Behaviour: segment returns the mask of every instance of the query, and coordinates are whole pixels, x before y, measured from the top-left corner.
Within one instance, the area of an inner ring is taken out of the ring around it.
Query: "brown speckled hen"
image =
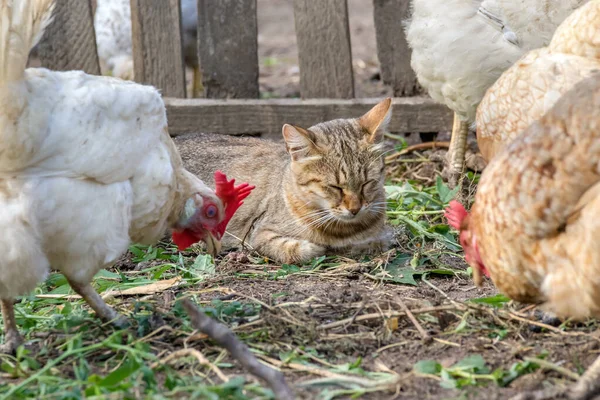
[[[549,46],[531,51],[506,71],[487,92],[477,110],[477,137],[478,145],[484,158],[487,162],[507,144],[548,111],[562,95],[580,81],[600,70],[600,0],[593,0],[573,12],[557,29]]]
[[[600,232],[600,72],[581,82],[563,96],[552,109],[494,157],[482,175],[470,216],[459,203],[453,201],[446,213],[451,225],[460,230],[460,241],[468,261],[475,271],[489,276],[500,291],[517,301],[539,304],[560,316],[581,319],[588,317],[600,317],[600,247],[597,242]],[[571,399],[586,399],[600,390],[600,357],[570,392]],[[549,398],[558,398],[554,392]]]

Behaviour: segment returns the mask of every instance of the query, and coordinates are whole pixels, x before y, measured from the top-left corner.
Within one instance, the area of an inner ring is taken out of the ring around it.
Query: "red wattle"
[[[183,231],[172,231],[172,240],[177,246],[179,251],[182,251],[188,248],[203,239],[189,230],[185,230]]]

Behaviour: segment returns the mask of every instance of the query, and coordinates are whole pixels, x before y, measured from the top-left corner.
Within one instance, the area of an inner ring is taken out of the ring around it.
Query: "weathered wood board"
[[[198,52],[203,75],[203,82],[205,89],[206,97],[219,99],[232,98],[259,98],[258,78],[259,74],[258,55],[256,0],[198,0],[198,13],[199,17],[198,32],[198,37],[203,39],[198,41]]]
[[[403,22],[410,16],[410,0],[373,0],[374,6],[374,16],[377,44],[377,52],[380,63],[382,80],[387,84],[391,85],[394,91],[394,96],[398,97],[419,95],[425,92],[418,82],[415,74],[410,64],[411,52],[406,39]]]
[[[132,37],[134,68],[134,78],[136,82],[152,85],[160,89],[164,96],[168,96],[186,98],[186,92],[185,74],[181,36],[181,17],[180,0],[131,0]]]
[[[302,98],[331,98],[348,99],[354,97],[354,84],[347,0],[294,0],[294,15],[299,59],[301,94]]]
[[[179,99],[165,98],[171,136],[189,132],[206,132],[224,134],[251,134],[260,133],[267,137],[280,137],[282,125],[286,123],[295,124],[307,128],[317,123],[333,119],[359,117],[382,99],[355,99],[351,100],[317,99],[306,100],[292,99],[244,100]],[[447,108],[426,97],[412,97],[410,98],[394,98],[392,116],[389,130],[393,132],[434,132],[450,128],[452,124],[452,112]]]
[[[47,28],[43,37],[36,47],[37,54],[43,67],[59,71],[82,70],[90,74],[100,75],[100,71],[93,22],[92,4],[90,0],[57,0],[56,3],[53,22]]]

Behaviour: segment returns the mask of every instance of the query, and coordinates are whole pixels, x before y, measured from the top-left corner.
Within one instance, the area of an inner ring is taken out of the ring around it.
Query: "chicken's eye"
[[[205,210],[205,214],[207,218],[212,218],[216,217],[218,211],[216,206],[211,204],[212,205],[208,205]]]

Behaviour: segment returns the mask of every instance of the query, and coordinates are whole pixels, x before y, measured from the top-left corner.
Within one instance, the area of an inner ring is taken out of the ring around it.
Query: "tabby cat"
[[[239,247],[243,242],[266,257],[284,263],[300,263],[325,254],[361,253],[382,251],[387,247],[388,237],[385,222],[384,164],[382,138],[391,117],[391,99],[387,98],[358,119],[339,119],[321,123],[306,129],[286,124],[282,127],[285,144],[266,140],[219,135],[189,134],[176,137],[175,142],[180,151],[186,169],[197,175],[210,186],[214,185],[213,172],[218,169],[239,182],[247,182],[257,186],[232,219],[223,240],[224,248]]]

